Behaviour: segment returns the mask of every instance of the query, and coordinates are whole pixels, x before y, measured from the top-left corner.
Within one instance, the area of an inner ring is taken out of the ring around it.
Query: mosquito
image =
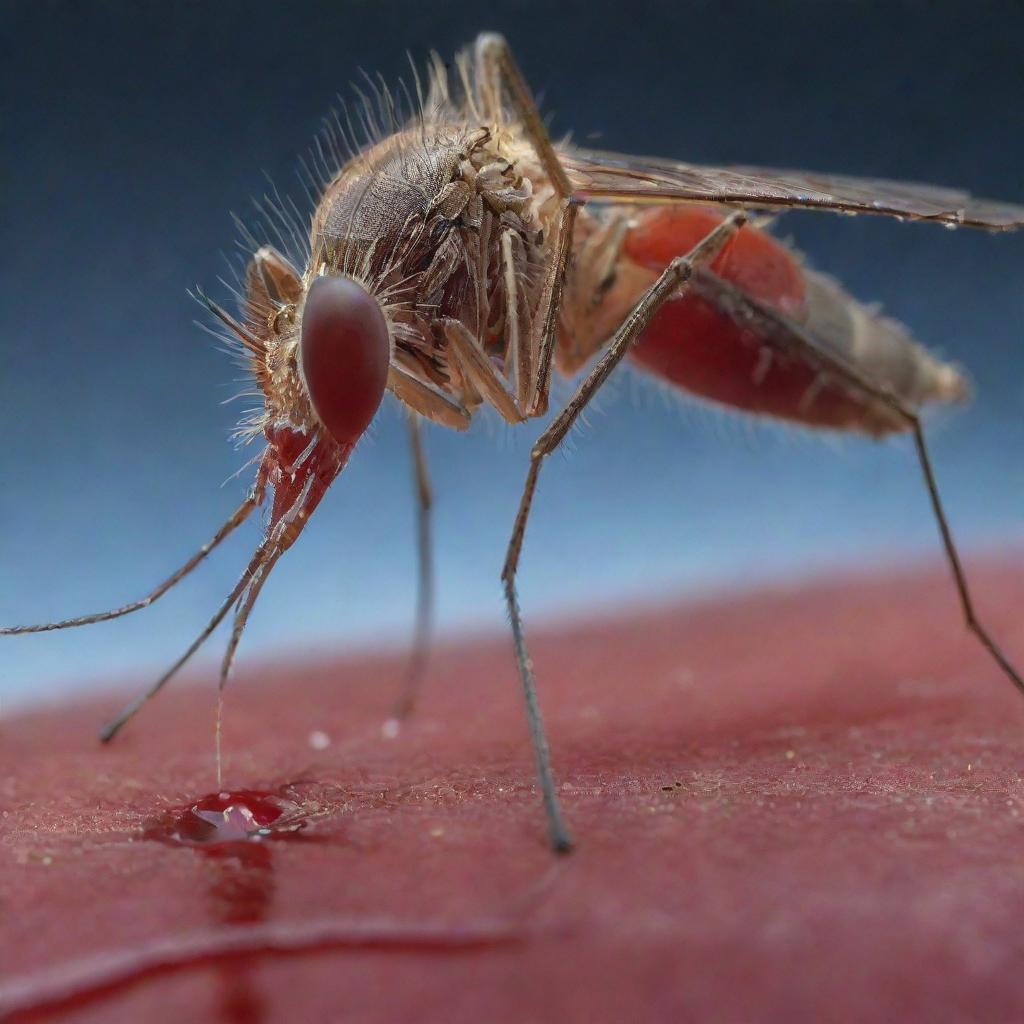
[[[430,485],[420,431],[422,421],[464,431],[484,405],[515,425],[547,414],[553,373],[582,380],[534,444],[501,575],[551,844],[559,852],[572,846],[557,795],[516,589],[517,571],[539,473],[596,393],[624,359],[686,392],[753,414],[874,437],[906,432],[911,436],[967,626],[1020,691],[1024,681],[979,620],[941,501],[920,420],[923,405],[966,400],[970,387],[962,371],[930,354],[902,326],[858,301],[766,232],[772,211],[806,208],[1007,231],[1024,226],[1024,209],[937,187],[757,168],[716,168],[601,152],[553,141],[505,39],[487,32],[458,56],[450,72],[436,55],[399,100],[383,83],[362,95],[355,122],[338,119],[315,150],[323,167],[306,236],[303,270],[272,245],[255,246],[245,270],[237,315],[200,296],[244,357],[260,389],[261,407],[239,428],[242,440],[265,442],[250,494],[205,545],[145,598],[112,610],[57,622],[0,629],[6,635],[56,630],[113,619],[152,605],[196,567],[259,506],[269,508],[263,537],[240,578],[184,655],[100,733],[107,742],[172,678],[232,611],[233,625],[218,677],[222,695],[251,609],[280,557],[293,545],[390,391],[407,412],[418,496],[419,590],[415,653],[396,716],[411,711],[426,654],[431,615]]]

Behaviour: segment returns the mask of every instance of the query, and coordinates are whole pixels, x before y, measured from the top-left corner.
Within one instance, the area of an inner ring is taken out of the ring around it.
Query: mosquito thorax
[[[324,276],[315,279],[307,291],[302,312],[298,349],[300,375],[313,411],[331,436],[340,445],[351,445],[362,435],[375,415],[385,393],[390,357],[390,339],[388,325],[379,303],[360,283],[346,276]]]

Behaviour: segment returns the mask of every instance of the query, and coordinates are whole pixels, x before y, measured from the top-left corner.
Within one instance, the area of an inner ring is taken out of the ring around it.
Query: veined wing
[[[962,191],[929,185],[795,171],[748,167],[709,167],[663,159],[589,150],[568,146],[559,152],[574,188],[581,194],[627,202],[664,204],[676,202],[718,204],[754,208],[795,208],[822,209],[853,214],[864,213],[1003,231],[1024,227],[1024,206],[974,198]]]

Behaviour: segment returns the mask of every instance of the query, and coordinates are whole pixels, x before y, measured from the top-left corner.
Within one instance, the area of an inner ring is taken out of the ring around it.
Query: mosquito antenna
[[[144,598],[115,609],[65,620],[42,624],[10,627],[0,627],[0,636],[45,632],[86,625],[115,619],[151,605],[192,571],[205,557],[246,520],[257,504],[256,497],[249,495],[209,541],[205,544],[182,566]]]

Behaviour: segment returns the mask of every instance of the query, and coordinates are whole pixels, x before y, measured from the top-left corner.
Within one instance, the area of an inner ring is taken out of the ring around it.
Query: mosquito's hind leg
[[[558,316],[578,208],[582,203],[573,193],[572,185],[552,143],[531,93],[504,37],[494,33],[483,33],[477,38],[474,55],[477,98],[483,116],[494,125],[504,122],[503,85],[509,95],[513,112],[519,120],[521,129],[535,151],[546,176],[560,201],[544,280],[529,337],[529,363],[533,377],[530,388],[531,400],[523,412],[530,416],[542,415],[547,409],[553,358],[557,338]]]
[[[966,577],[939,492],[920,417],[914,407],[825,347],[803,326],[719,278],[709,276],[710,282],[718,293],[727,293],[730,306],[748,327],[756,324],[757,334],[781,351],[795,353],[816,368],[823,378],[833,377],[856,393],[883,404],[904,422],[914,437],[915,449],[947,560],[953,576],[965,622],[1012,683],[1024,694],[1024,679],[991,636],[978,617]]]
[[[688,288],[695,270],[714,258],[742,226],[746,217],[738,211],[721,223],[686,255],[673,260],[640,299],[613,336],[605,353],[561,412],[538,439],[531,452],[531,463],[507,552],[502,575],[521,681],[524,691],[551,841],[556,852],[567,852],[571,847],[571,840],[563,821],[550,764],[550,756],[541,718],[531,662],[527,648],[515,584],[516,575],[528,518],[542,463],[561,443],[586,405],[605,382],[666,300],[678,296]]]
[[[432,514],[433,494],[428,471],[418,415],[411,413],[408,418],[410,445],[413,458],[413,471],[417,508],[417,590],[414,634],[402,690],[384,727],[386,736],[396,734],[400,723],[411,715],[416,703],[429,658],[434,614],[434,566],[432,536]]]
[[[188,561],[144,598],[115,609],[51,623],[10,627],[0,627],[0,636],[19,635],[64,629],[112,620],[151,605],[190,573],[211,552],[239,526],[246,520],[259,501],[255,496],[249,495],[210,540],[197,551]]]

